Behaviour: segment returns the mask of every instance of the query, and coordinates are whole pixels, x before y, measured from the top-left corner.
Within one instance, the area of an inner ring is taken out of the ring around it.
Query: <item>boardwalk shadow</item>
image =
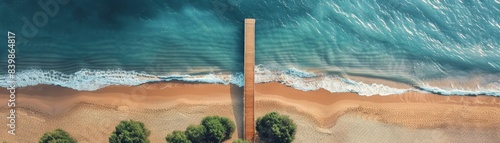
[[[243,122],[244,116],[243,97],[243,87],[239,87],[235,85],[231,84],[230,87],[230,91],[233,108],[233,112],[235,117],[236,126],[237,130],[237,134],[238,138],[243,138]]]

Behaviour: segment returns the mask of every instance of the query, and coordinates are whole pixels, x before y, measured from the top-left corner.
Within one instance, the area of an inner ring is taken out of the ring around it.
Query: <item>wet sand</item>
[[[439,142],[463,142],[473,139],[480,142],[498,141],[500,136],[500,102],[495,97],[483,96],[474,97],[466,96],[443,96],[413,92],[402,95],[376,96],[361,96],[354,93],[331,93],[325,90],[303,92],[277,83],[256,84],[256,106],[255,114],[256,118],[274,110],[290,116],[298,125],[298,131],[294,142],[369,142],[373,141],[408,142],[423,142],[429,140]],[[111,86],[95,91],[77,91],[63,87],[43,85],[18,89],[17,100],[17,119],[16,136],[11,136],[4,132],[0,134],[0,139],[10,142],[37,142],[44,132],[58,128],[64,129],[80,142],[105,142],[120,120],[132,119],[142,121],[152,133],[149,139],[153,142],[165,142],[165,136],[175,130],[183,130],[190,124],[198,124],[205,115],[217,115],[229,117],[236,122],[237,132],[233,134],[233,140],[242,136],[242,120],[243,116],[242,99],[242,88],[230,85],[179,83],[151,83],[138,86]],[[7,101],[7,91],[4,89],[0,89],[0,101]],[[8,109],[5,103],[0,108],[0,114],[7,115]],[[417,140],[404,136],[417,136],[425,140]]]

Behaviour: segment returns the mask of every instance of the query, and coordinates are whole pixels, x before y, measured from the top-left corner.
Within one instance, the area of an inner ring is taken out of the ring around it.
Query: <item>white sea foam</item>
[[[306,91],[310,91],[314,90],[323,89],[327,90],[331,92],[353,92],[357,93],[361,95],[369,96],[374,95],[381,95],[400,94],[408,91],[412,89],[400,89],[387,86],[379,84],[367,84],[362,82],[358,82],[343,78],[334,76],[330,76],[321,74],[316,74],[303,71],[296,69],[291,69],[282,71],[270,69],[260,65],[257,66],[255,71],[256,83],[274,82],[278,82],[291,87],[301,90]]]
[[[37,69],[30,69],[32,70],[27,70],[16,73],[16,86],[21,87],[32,86],[41,84],[54,85],[70,88],[77,90],[90,91],[94,90],[111,85],[128,85],[132,86],[137,85],[148,82],[160,81],[160,79],[156,76],[132,71],[114,70],[99,71],[93,70],[83,69],[79,71],[72,74],[66,74],[61,72],[50,70],[52,71],[44,71]],[[9,85],[5,82],[1,82],[0,86],[6,87]],[[7,77],[7,75],[3,75],[2,79]]]
[[[234,84],[238,86],[243,86],[243,75],[240,73],[234,75],[217,74],[195,75],[185,75],[177,74],[162,76],[154,75],[132,71],[126,71],[117,69],[115,70],[93,70],[83,69],[72,74],[66,74],[61,72],[50,70],[52,71],[45,71],[38,69],[29,69],[31,70],[26,70],[16,73],[16,87],[24,87],[42,84],[49,85],[55,85],[70,88],[81,91],[91,91],[112,85],[121,85],[134,86],[150,82],[170,81],[174,80],[190,82],[198,82],[224,84]],[[8,75],[2,75],[0,78],[1,79],[0,86],[6,88],[9,86],[6,80]]]
[[[422,90],[437,94],[444,95],[487,95],[496,96],[500,96],[500,88],[497,88],[497,90],[491,89],[470,90],[458,89],[445,89],[437,87],[427,86],[420,86],[419,88]]]
[[[241,87],[244,85],[244,78],[243,73],[227,74],[181,75],[183,74],[161,75],[154,75],[132,71],[114,70],[107,70],[103,71],[83,69],[72,74],[67,74],[56,71],[44,71],[36,69],[22,71],[16,74],[16,86],[21,87],[32,86],[41,84],[52,85],[56,85],[82,91],[91,91],[112,85],[123,85],[134,86],[150,82],[170,81],[175,80],[189,82],[198,82],[220,84],[232,84]],[[418,86],[418,89],[413,88],[405,89],[392,87],[381,84],[370,84],[330,75],[319,74],[308,72],[294,68],[284,70],[268,68],[261,65],[255,67],[255,83],[277,82],[294,88],[299,90],[308,91],[324,89],[333,93],[338,92],[353,92],[363,96],[401,94],[409,91],[428,92],[446,95],[487,95],[500,96],[500,91],[493,89],[483,89],[476,91],[456,89],[449,90],[430,86]],[[8,84],[6,83],[7,75],[1,75],[0,87],[8,87]]]

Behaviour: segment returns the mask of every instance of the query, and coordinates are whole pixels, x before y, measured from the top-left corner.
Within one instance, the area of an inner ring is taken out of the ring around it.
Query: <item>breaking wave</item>
[[[148,74],[143,72],[127,71],[118,69],[112,70],[95,70],[83,69],[72,74],[67,74],[56,71],[45,71],[37,69],[31,69],[16,73],[16,87],[24,87],[44,84],[45,85],[55,85],[82,91],[93,91],[111,85],[117,85],[134,86],[151,82],[158,82],[177,81],[222,84],[233,84],[242,87],[244,82],[243,73],[225,74],[213,74],[194,75],[182,74],[156,75]],[[459,89],[446,89],[438,87],[413,85],[413,88],[398,88],[376,83],[366,83],[337,76],[318,74],[304,71],[294,68],[284,70],[268,68],[261,65],[255,67],[255,83],[277,82],[299,90],[310,91],[324,89],[333,93],[338,92],[352,92],[364,96],[400,94],[411,91],[433,93],[443,95],[483,95],[500,96],[500,88],[494,89],[469,90]],[[4,82],[0,82],[0,86],[7,88],[8,84],[6,81],[8,75],[2,75],[0,79]]]

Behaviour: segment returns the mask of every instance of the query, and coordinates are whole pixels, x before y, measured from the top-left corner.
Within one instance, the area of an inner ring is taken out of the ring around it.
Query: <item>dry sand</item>
[[[333,93],[323,90],[304,92],[276,83],[256,84],[256,117],[261,116],[268,112],[275,111],[288,115],[298,124],[298,131],[294,142],[454,142],[495,142],[500,140],[500,103],[495,97],[481,96],[475,97],[453,96],[442,96],[412,92],[402,95],[378,96],[360,96],[354,93]],[[225,85],[207,84],[165,83],[151,83],[135,87],[121,86],[112,86],[90,92],[76,91],[66,88],[54,86],[37,86],[18,89],[17,100],[17,119],[16,136],[8,136],[6,128],[0,135],[0,139],[10,142],[37,142],[44,132],[58,128],[64,129],[80,142],[107,142],[109,136],[116,126],[121,120],[132,119],[142,121],[152,133],[149,139],[153,142],[165,142],[165,136],[175,130],[183,130],[190,124],[198,124],[205,115],[216,115],[228,117],[236,121],[237,133],[233,134],[233,140],[242,136],[242,89],[235,86]],[[8,111],[6,104],[0,104],[0,115],[7,115]],[[0,89],[0,101],[6,101],[7,97],[5,89]]]

